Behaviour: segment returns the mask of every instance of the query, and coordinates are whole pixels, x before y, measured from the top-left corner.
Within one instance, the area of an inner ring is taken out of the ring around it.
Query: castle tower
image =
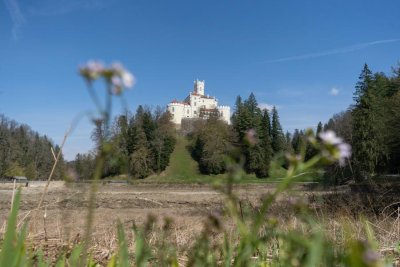
[[[204,80],[202,81],[198,80],[197,78],[194,82],[194,91],[195,93],[200,95],[204,95],[204,90],[205,84]]]
[[[218,106],[217,109],[218,109],[220,118],[224,120],[227,124],[231,124],[230,119],[231,115],[230,111],[230,107],[228,106]]]

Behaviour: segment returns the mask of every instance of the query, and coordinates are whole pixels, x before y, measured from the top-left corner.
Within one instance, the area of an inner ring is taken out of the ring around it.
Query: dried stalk
[[[51,171],[48,177],[47,182],[44,189],[37,207],[36,210],[39,210],[41,206],[48,189],[49,185],[55,170],[62,152],[62,150],[69,134],[71,131],[72,127],[70,127],[66,132],[65,134],[59,150],[56,157]],[[54,154],[53,155],[54,157]]]

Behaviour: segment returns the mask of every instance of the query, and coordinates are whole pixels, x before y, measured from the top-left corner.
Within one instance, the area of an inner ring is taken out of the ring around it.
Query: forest
[[[47,136],[42,136],[38,133],[32,130],[29,126],[18,123],[0,114],[0,177],[7,176],[25,176],[32,180],[46,180],[54,163],[53,151],[55,155],[59,151],[59,147],[52,142]],[[54,174],[54,179],[64,179],[66,172],[66,167],[65,162],[61,156],[60,161]]]
[[[275,107],[271,110],[260,109],[254,94],[243,100],[241,96],[237,96],[230,126],[215,117],[211,117],[207,120],[190,121],[191,130],[184,133],[190,141],[189,150],[192,156],[198,163],[200,172],[204,174],[217,174],[226,173],[230,160],[241,163],[246,173],[253,174],[260,178],[268,178],[270,163],[274,157],[281,156],[291,151],[307,160],[317,153],[306,141],[311,135],[318,140],[322,131],[333,130],[352,146],[352,158],[343,165],[335,164],[325,168],[321,181],[330,184],[340,184],[350,181],[361,181],[399,173],[400,149],[400,67],[394,68],[391,76],[381,72],[373,73],[365,63],[354,91],[353,104],[346,110],[336,114],[326,123],[316,123],[315,130],[311,132],[306,129],[295,129],[292,133],[283,131],[280,123],[278,111]],[[92,133],[92,138],[97,148],[85,154],[77,154],[75,160],[67,162],[61,158],[54,179],[90,179],[93,175],[99,145],[105,141],[110,145],[102,176],[107,177],[126,175],[133,179],[142,179],[154,174],[158,174],[165,170],[175,146],[177,134],[181,134],[170,121],[170,114],[158,106],[154,111],[147,107],[139,106],[134,114],[127,112],[114,118],[111,129],[111,133],[107,136],[101,122],[97,122]],[[53,163],[52,148],[55,154],[59,149],[48,137],[39,135],[27,126],[8,119],[3,114],[0,118],[0,176],[23,175],[33,180],[45,180]],[[282,167],[287,166],[288,162],[282,162]]]
[[[400,147],[400,67],[393,68],[393,74],[389,76],[381,72],[373,73],[365,63],[354,91],[353,104],[347,110],[334,115],[326,124],[320,122],[316,124],[315,131],[311,133],[306,129],[296,129],[291,133],[283,133],[276,108],[272,108],[271,115],[267,109],[261,110],[258,106],[255,96],[251,94],[247,100],[243,101],[240,96],[236,99],[235,111],[232,117],[232,124],[231,133],[227,133],[224,137],[217,135],[212,138],[210,133],[222,126],[216,126],[216,122],[209,122],[194,133],[194,153],[200,164],[202,171],[206,173],[219,173],[224,168],[214,168],[223,165],[221,158],[219,164],[215,164],[209,159],[217,159],[213,153],[222,153],[214,143],[220,143],[229,142],[231,146],[225,145],[219,147],[239,147],[240,153],[244,161],[244,168],[247,173],[255,173],[258,177],[263,178],[268,176],[268,168],[273,157],[286,152],[293,152],[307,160],[313,157],[317,153],[306,140],[311,134],[319,141],[319,134],[323,131],[332,130],[344,139],[352,147],[353,155],[350,160],[341,166],[337,163],[326,168],[321,181],[328,184],[341,184],[351,181],[360,182],[388,175],[395,175],[399,173]],[[215,138],[220,138],[217,142]],[[288,164],[283,162],[283,166]]]

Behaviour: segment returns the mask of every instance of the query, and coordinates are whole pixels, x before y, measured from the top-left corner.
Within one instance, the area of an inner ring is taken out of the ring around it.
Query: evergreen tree
[[[240,115],[241,110],[243,105],[241,96],[239,95],[238,95],[235,102],[234,111],[231,117],[232,124],[234,128],[238,131],[238,118]]]
[[[294,152],[294,149],[292,143],[292,136],[289,131],[287,131],[285,136],[286,142],[286,147],[287,145],[286,150],[287,152],[292,153]]]
[[[285,144],[286,142],[279,119],[278,113],[276,107],[273,107],[272,114],[272,124],[271,131],[272,143],[272,147],[274,154],[279,153],[285,150],[286,145]]]
[[[372,74],[367,65],[365,64],[358,81],[354,95],[355,104],[352,112],[353,124],[353,138],[352,142],[353,148],[353,158],[356,171],[356,179],[360,180],[369,177],[375,173],[375,169],[377,165],[379,145],[377,141],[377,134],[374,125],[374,118],[373,109],[375,98],[371,89],[372,78]]]
[[[235,109],[235,110],[232,116],[232,120],[233,126],[237,133],[240,141],[243,141],[243,139],[247,131],[247,130],[251,128],[251,115],[249,111],[244,105],[240,96],[238,96],[236,100]]]
[[[296,154],[300,154],[302,146],[303,146],[303,142],[302,140],[303,136],[302,135],[302,131],[301,133],[298,129],[294,129],[296,130],[294,131],[291,143],[292,148],[293,146],[293,150]]]
[[[272,152],[270,132],[271,131],[270,122],[270,118],[269,113],[267,109],[264,109],[263,112],[261,127],[260,136],[261,160],[258,167],[257,167],[255,172],[258,177],[266,177],[268,176],[269,168],[272,158]]]
[[[400,90],[389,100],[387,104],[388,110],[387,115],[385,118],[385,124],[387,128],[387,134],[385,139],[387,142],[389,153],[389,160],[387,170],[390,173],[400,173]]]
[[[262,114],[261,110],[258,106],[258,104],[254,94],[252,92],[244,103],[244,107],[247,111],[249,113],[249,117],[250,117],[248,129],[254,129],[258,135],[261,129],[260,128],[262,118]]]
[[[245,168],[248,173],[259,173],[261,169],[267,169],[269,168],[262,165],[266,165],[264,161],[264,150],[261,143],[263,133],[267,131],[266,129],[263,130],[261,125],[263,117],[261,111],[259,107],[256,99],[253,93],[251,93],[246,101],[244,102],[243,107],[242,119],[246,121],[246,128],[244,134],[250,131],[254,131],[256,141],[254,145],[248,142],[250,140],[244,140],[244,154],[246,159],[245,164]],[[267,113],[267,118],[269,118],[269,115]],[[269,127],[269,124],[265,126]]]
[[[319,122],[317,126],[316,135],[318,139],[319,134],[323,131],[323,127],[322,122]]]

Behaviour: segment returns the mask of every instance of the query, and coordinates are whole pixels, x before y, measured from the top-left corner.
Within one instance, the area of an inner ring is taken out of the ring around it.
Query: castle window
[[[197,114],[197,111],[194,111],[194,114]]]
[[[174,112],[174,107],[172,107],[172,112]]]
[[[189,110],[187,110],[187,114],[189,114]]]
[[[196,102],[194,102],[194,106],[196,106]]]

